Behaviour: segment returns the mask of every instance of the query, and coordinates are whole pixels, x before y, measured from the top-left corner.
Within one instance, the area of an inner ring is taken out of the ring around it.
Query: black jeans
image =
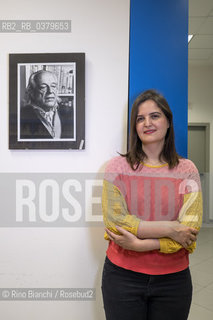
[[[192,293],[192,285],[190,272],[188,268],[180,272],[163,275],[149,275],[124,269],[115,265],[107,258],[106,258],[103,270],[102,283],[102,290],[106,320],[187,320],[191,303]]]

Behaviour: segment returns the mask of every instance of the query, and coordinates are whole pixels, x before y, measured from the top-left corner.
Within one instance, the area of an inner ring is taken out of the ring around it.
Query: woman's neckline
[[[168,166],[168,163],[156,164],[157,165],[152,164],[148,164],[148,163],[141,162],[142,164],[143,165],[150,168],[159,168],[163,167]]]

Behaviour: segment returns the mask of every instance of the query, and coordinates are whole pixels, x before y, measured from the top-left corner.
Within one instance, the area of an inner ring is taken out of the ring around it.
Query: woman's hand
[[[123,248],[128,250],[132,250],[137,251],[138,240],[139,241],[140,241],[136,236],[122,228],[118,226],[116,226],[116,228],[120,234],[121,235],[118,235],[109,230],[110,229],[105,228],[105,232],[106,231],[108,235],[110,240],[114,241],[115,243]]]
[[[115,242],[116,244],[125,249],[130,250],[141,252],[143,252],[155,250],[159,250],[160,248],[160,243],[158,239],[146,239],[142,240],[137,238],[136,236],[122,228],[116,225],[116,229],[120,232],[120,235],[118,235],[106,228],[105,231],[106,231],[108,235],[110,240]]]
[[[189,227],[188,227],[182,224],[177,221],[173,221],[171,222],[172,224],[171,233],[169,237],[179,243],[185,248],[186,248],[192,244],[192,242],[196,241],[198,232],[199,231],[193,228]]]

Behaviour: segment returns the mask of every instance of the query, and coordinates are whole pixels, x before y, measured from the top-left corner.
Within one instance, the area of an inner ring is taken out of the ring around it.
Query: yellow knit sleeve
[[[178,220],[180,223],[185,225],[189,227],[192,227],[198,230],[199,230],[202,224],[202,215],[203,211],[202,206],[202,195],[201,191],[197,191],[199,192],[192,192],[184,195],[183,205],[179,213]],[[160,252],[165,253],[173,253],[183,248],[179,243],[169,238],[161,238],[160,241]],[[194,242],[186,249],[191,253],[194,251],[196,247],[196,243]]]
[[[165,253],[167,254],[176,252],[183,248],[184,247],[177,242],[169,238],[161,238],[160,240],[159,238],[160,244],[160,251],[161,253]],[[187,250],[191,253],[195,250],[196,246],[196,242],[193,242],[188,248],[187,246]]]
[[[116,228],[116,225],[121,227],[137,236],[137,231],[139,224],[141,220],[134,215],[129,214],[125,199],[119,189],[114,185],[106,180],[104,180],[103,183],[102,200],[102,204],[103,218],[105,226],[112,231],[117,234],[119,234]],[[109,240],[107,233],[105,233],[104,238],[107,240]]]

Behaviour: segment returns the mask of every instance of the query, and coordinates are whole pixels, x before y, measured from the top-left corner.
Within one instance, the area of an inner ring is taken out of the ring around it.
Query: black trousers
[[[192,285],[190,272],[188,268],[180,272],[163,275],[149,275],[124,269],[115,265],[107,258],[106,258],[103,270],[102,283],[102,290],[106,320],[187,320],[192,298]]]

